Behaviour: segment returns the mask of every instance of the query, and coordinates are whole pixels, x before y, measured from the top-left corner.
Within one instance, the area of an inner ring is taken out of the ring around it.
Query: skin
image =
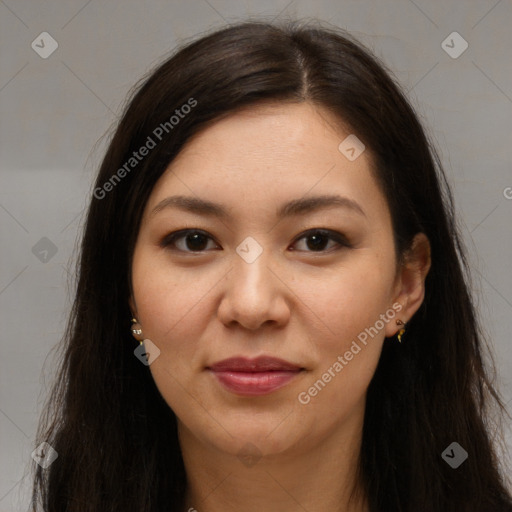
[[[430,252],[427,237],[418,233],[405,265],[397,267],[389,208],[370,171],[372,162],[369,148],[351,162],[337,148],[350,132],[326,110],[306,102],[298,104],[269,104],[242,110],[213,124],[190,141],[157,182],[148,201],[136,243],[132,271],[133,294],[129,306],[143,328],[143,338],[151,340],[162,351],[149,367],[160,393],[177,416],[180,441],[188,478],[187,505],[201,512],[278,510],[367,511],[366,498],[348,500],[352,488],[359,486],[354,472],[360,450],[366,391],[376,367],[383,343],[395,343],[396,319],[408,322],[423,302],[425,278],[430,267]],[[267,395],[254,397],[240,396],[225,389],[205,367],[232,356],[254,357],[271,354],[305,368],[289,384]],[[394,304],[402,309],[358,352],[306,405],[297,400],[299,393],[306,391],[346,352],[360,333],[373,325]],[[325,194],[339,194],[359,203],[364,215],[345,207],[334,206],[278,220],[275,209],[290,200]],[[151,215],[158,202],[177,193],[223,203],[230,216],[220,219],[169,207]],[[200,253],[186,235],[167,248],[159,244],[168,234],[186,228],[203,230],[209,238],[203,238]],[[347,248],[327,237],[319,250],[304,232],[317,227],[344,234],[352,246]],[[255,239],[264,252],[250,264],[235,251],[248,235]]]

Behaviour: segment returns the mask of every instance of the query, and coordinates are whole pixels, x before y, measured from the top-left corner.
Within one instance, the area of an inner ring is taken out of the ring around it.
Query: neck
[[[357,470],[361,445],[362,419],[359,418],[341,432],[336,432],[315,443],[301,442],[302,446],[296,446],[283,452],[266,455],[260,454],[243,457],[226,453],[200,441],[179,421],[179,435],[188,482],[184,512],[225,512],[230,511],[259,512],[263,510],[278,510],[282,512],[295,512],[302,510],[321,512],[364,512],[368,510],[357,475]]]

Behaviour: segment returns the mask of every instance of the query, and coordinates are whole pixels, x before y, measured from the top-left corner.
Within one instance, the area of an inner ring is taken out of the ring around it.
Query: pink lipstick
[[[239,357],[230,358],[216,363],[207,368],[225,388],[237,394],[249,396],[257,396],[270,393],[284,386],[300,373],[304,369],[284,360],[268,356],[262,356],[254,359]]]

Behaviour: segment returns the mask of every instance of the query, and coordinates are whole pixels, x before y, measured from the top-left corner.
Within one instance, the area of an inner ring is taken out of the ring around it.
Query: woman
[[[48,511],[316,511],[509,511],[512,505],[486,425],[489,406],[504,409],[483,365],[482,337],[468,289],[465,256],[455,225],[451,194],[439,162],[406,98],[374,57],[346,35],[312,26],[245,23],[218,31],[185,46],[153,72],[132,98],[112,139],[95,184],[82,245],[77,294],[65,338],[66,349],[60,374],[38,432],[38,442],[48,442],[59,456],[45,469],[37,467],[33,497]]]

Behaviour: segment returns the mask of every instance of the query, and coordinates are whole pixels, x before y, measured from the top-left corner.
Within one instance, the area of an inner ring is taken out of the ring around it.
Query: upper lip
[[[226,359],[211,365],[207,368],[213,371],[255,372],[278,371],[297,371],[303,369],[299,366],[281,359],[269,356],[261,356],[256,358],[236,357]]]

